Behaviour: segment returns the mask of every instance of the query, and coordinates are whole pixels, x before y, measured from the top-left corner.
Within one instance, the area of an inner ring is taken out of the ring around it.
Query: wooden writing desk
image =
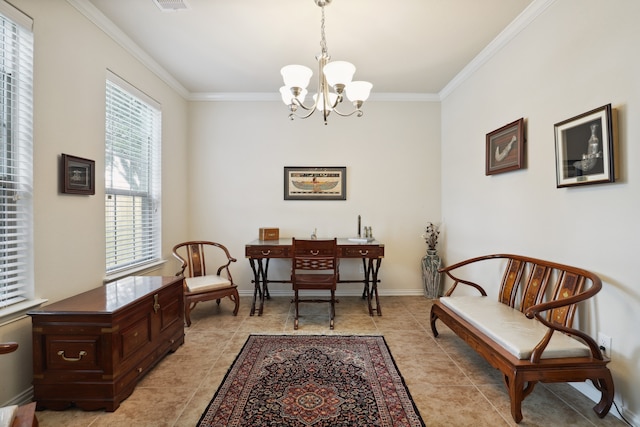
[[[260,301],[258,309],[259,316],[263,313],[264,299],[270,299],[268,283],[290,283],[290,280],[269,280],[268,275],[269,260],[276,258],[291,258],[292,238],[282,238],[278,240],[255,240],[247,244],[245,248],[245,256],[249,259],[254,276],[254,296],[250,314],[254,316],[258,297]],[[378,273],[384,253],[384,245],[375,240],[370,242],[364,243],[353,242],[346,238],[337,238],[338,258],[362,259],[363,264],[364,276],[362,280],[339,280],[339,283],[364,283],[363,298],[367,298],[369,313],[372,317],[374,310],[380,317],[381,313],[377,288],[378,281]]]

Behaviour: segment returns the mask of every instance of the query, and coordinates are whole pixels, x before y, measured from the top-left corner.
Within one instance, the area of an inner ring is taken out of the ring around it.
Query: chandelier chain
[[[327,46],[325,34],[325,7],[321,6],[322,15],[321,16],[321,43],[320,41],[321,51],[324,56],[325,55],[327,54]]]
[[[290,111],[289,117],[292,121],[296,117],[304,119],[309,117],[316,111],[322,111],[325,126],[330,112],[345,117],[353,115],[360,117],[364,114],[361,109],[363,102],[368,99],[372,86],[371,82],[361,81],[352,81],[355,70],[355,66],[349,62],[343,61],[330,62],[325,33],[326,28],[325,7],[333,0],[315,0],[316,5],[321,8],[320,44],[321,52],[316,57],[318,64],[318,86],[317,91],[313,96],[313,105],[307,107],[304,103],[308,85],[313,73],[310,68],[300,65],[288,65],[280,69],[285,85],[280,88],[283,102],[288,106]],[[337,109],[345,97],[353,104],[352,112],[342,112]],[[300,107],[304,112],[298,110]]]

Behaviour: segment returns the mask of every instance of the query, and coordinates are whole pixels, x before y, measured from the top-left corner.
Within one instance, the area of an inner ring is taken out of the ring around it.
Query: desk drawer
[[[339,247],[339,257],[342,258],[380,258],[384,257],[384,247],[375,245],[355,245],[353,246],[343,246]]]
[[[245,252],[245,256],[248,258],[289,258],[289,247],[279,246],[274,246],[262,245],[260,246],[247,246]]]

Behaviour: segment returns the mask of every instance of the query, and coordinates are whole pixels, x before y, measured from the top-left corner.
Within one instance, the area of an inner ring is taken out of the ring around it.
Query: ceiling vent
[[[183,11],[191,8],[187,2],[187,0],[152,0],[160,10],[164,12],[170,12]]]

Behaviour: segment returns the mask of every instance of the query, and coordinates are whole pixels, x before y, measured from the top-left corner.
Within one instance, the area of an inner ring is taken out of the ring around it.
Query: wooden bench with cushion
[[[601,400],[592,408],[601,419],[609,412],[614,396],[614,385],[610,371],[606,366],[609,361],[602,353],[593,339],[589,335],[571,326],[578,303],[589,299],[602,288],[601,278],[591,272],[578,268],[524,256],[505,254],[495,254],[465,260],[440,270],[453,280],[453,285],[443,297],[433,303],[430,320],[433,333],[437,338],[436,319],[445,324],[494,367],[502,372],[511,402],[511,414],[516,423],[522,420],[521,406],[523,399],[532,392],[537,382],[585,382],[588,378],[601,393]],[[452,271],[468,265],[462,272],[482,267],[480,261],[495,260],[506,264],[497,301],[487,297],[486,291],[478,284],[455,276]],[[469,295],[451,296],[460,283],[475,289],[482,295]]]

